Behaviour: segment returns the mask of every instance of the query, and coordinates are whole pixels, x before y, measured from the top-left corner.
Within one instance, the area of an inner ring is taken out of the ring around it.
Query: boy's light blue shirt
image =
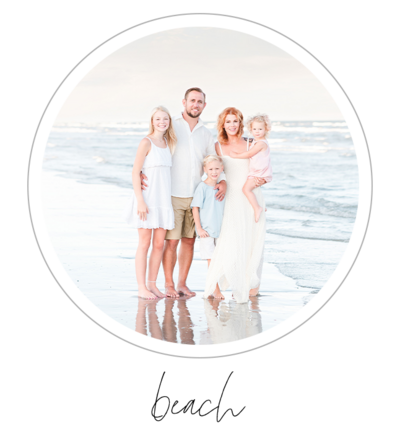
[[[222,223],[223,211],[224,211],[225,197],[223,201],[219,201],[215,198],[215,194],[219,191],[211,186],[201,182],[196,188],[192,202],[190,207],[198,207],[200,214],[200,220],[202,228],[207,231],[210,237],[215,238],[219,238]]]

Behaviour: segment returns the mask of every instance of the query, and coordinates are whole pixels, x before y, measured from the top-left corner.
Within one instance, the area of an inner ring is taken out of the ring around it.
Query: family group
[[[152,110],[149,133],[139,144],[133,166],[132,179],[134,193],[125,219],[138,229],[139,241],[135,261],[139,297],[149,299],[165,297],[194,296],[195,292],[189,289],[186,282],[192,262],[196,237],[200,240],[200,258],[209,261],[204,296],[224,299],[223,291],[230,288],[235,300],[240,303],[247,302],[250,296],[256,296],[259,291],[263,261],[265,229],[265,202],[260,186],[271,181],[272,175],[269,146],[266,139],[271,129],[271,124],[267,115],[259,114],[248,119],[246,124],[252,138],[244,138],[244,115],[235,107],[228,107],[221,112],[217,120],[217,142],[199,117],[206,106],[206,94],[198,87],[187,89],[183,101],[183,113],[172,118],[166,107],[159,106]],[[162,293],[157,287],[156,282],[161,261],[165,276],[165,289]],[[173,281],[173,273],[177,260],[179,264],[179,274],[177,284]],[[147,271],[147,255],[151,244],[152,248]]]

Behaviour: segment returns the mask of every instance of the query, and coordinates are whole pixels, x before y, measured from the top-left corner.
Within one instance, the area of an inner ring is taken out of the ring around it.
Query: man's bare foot
[[[180,296],[176,290],[175,290],[174,286],[165,286],[165,295],[168,297],[172,298],[176,298]]]
[[[256,289],[251,289],[249,295],[251,297],[257,296],[259,292],[259,288],[254,288]]]
[[[262,212],[262,208],[260,205],[259,207],[255,212],[255,222],[257,223],[259,220],[260,216]]]
[[[216,291],[213,294],[214,298],[217,299],[225,299],[224,295],[219,291],[220,292]]]
[[[147,299],[157,299],[157,296],[150,291],[146,288],[142,288],[138,290],[138,295],[140,298]]]
[[[177,287],[177,292],[180,294],[188,296],[195,296],[196,294],[196,293],[190,290],[186,285],[182,285]]]
[[[157,288],[155,283],[148,283],[148,287],[149,291],[153,293],[156,297],[160,298],[164,298],[167,296],[163,293]]]

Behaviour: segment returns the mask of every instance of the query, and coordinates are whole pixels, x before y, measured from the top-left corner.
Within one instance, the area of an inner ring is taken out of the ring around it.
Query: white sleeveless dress
[[[249,159],[236,159],[224,155],[220,145],[227,185],[226,199],[222,223],[221,232],[208,269],[204,298],[212,295],[218,282],[221,290],[231,289],[235,300],[239,303],[248,302],[250,289],[260,286],[263,263],[264,245],[266,228],[266,220],[264,214],[260,216],[258,223],[255,222],[253,209],[242,190],[244,184],[249,173]],[[265,208],[265,203],[261,188],[258,187],[253,191],[260,206]]]
[[[174,213],[171,201],[171,170],[172,162],[171,153],[169,147],[161,148],[155,145],[149,137],[145,137],[151,141],[151,147],[150,151],[146,157],[142,169],[143,172],[148,178],[146,190],[142,191],[144,200],[148,207],[149,211],[147,215],[147,220],[140,220],[137,211],[137,200],[133,191],[132,196],[125,213],[125,220],[136,228],[154,229],[159,228],[170,230],[174,228]]]

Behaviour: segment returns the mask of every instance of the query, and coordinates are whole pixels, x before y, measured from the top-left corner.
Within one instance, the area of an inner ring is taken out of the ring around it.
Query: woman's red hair
[[[228,137],[226,132],[223,126],[224,126],[227,115],[234,115],[238,118],[239,122],[239,129],[237,133],[237,137],[241,137],[244,131],[243,114],[237,109],[233,107],[228,107],[221,112],[218,117],[217,124],[217,137],[218,141],[222,144],[228,142]]]

